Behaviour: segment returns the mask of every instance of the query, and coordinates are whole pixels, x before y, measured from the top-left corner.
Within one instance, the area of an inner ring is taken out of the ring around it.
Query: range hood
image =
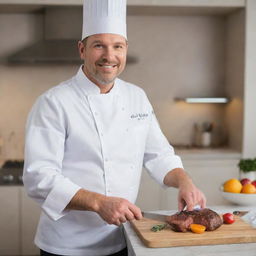
[[[43,30],[43,39],[18,51],[10,56],[9,55],[8,61],[12,63],[81,63],[78,51],[77,44],[78,40],[81,38],[82,24],[82,9],[78,7],[46,7],[42,12],[43,23],[41,27],[35,28]]]
[[[33,44],[28,46],[9,56],[8,61],[11,63],[59,63],[67,64],[72,63],[82,63],[79,56],[77,44],[81,38],[82,30],[82,7],[68,7],[46,7],[43,11],[43,24],[41,28],[43,31],[43,39]],[[132,56],[128,55],[127,60],[127,64],[137,62],[137,58]]]
[[[78,53],[77,44],[77,40],[50,40],[46,40],[40,41],[19,51],[8,58],[9,63],[60,63],[58,62],[65,63],[82,63],[79,57]]]

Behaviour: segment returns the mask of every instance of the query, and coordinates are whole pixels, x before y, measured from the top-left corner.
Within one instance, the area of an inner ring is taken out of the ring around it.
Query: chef
[[[127,255],[126,245],[121,224],[127,221],[142,218],[141,211],[135,204],[139,186],[142,167],[144,166],[152,177],[163,187],[175,187],[179,189],[178,207],[180,211],[186,206],[189,211],[197,204],[205,208],[205,197],[195,186],[183,169],[182,163],[162,133],[149,100],[141,88],[117,78],[125,67],[128,46],[126,30],[126,0],[84,0],[82,40],[78,44],[80,56],[84,63],[74,77],[50,89],[38,98],[29,115],[26,128],[25,159],[23,180],[27,193],[41,206],[42,211],[35,238],[35,243],[40,249],[42,255],[98,256],[107,255]]]

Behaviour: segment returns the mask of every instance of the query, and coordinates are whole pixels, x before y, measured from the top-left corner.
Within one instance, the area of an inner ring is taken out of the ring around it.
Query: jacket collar
[[[84,91],[86,95],[94,95],[101,94],[100,92],[100,88],[90,80],[88,78],[83,71],[83,65],[81,65],[76,75],[76,79],[80,88]],[[118,94],[119,88],[118,84],[122,81],[118,79],[116,79],[112,88],[108,94]]]

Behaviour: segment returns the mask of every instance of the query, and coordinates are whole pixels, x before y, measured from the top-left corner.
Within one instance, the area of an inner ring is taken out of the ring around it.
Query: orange
[[[225,192],[236,193],[240,193],[242,189],[242,185],[238,179],[233,179],[235,178],[231,179],[225,182],[223,188]]]
[[[190,228],[193,233],[201,234],[202,233],[205,231],[206,227],[202,225],[198,224],[190,224]]]
[[[241,192],[241,193],[245,193],[249,194],[256,193],[256,189],[254,185],[252,184],[247,184],[243,185]]]

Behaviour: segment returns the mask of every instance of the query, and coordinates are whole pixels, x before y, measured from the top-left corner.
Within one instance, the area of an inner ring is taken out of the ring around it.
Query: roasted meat
[[[166,220],[171,227],[171,229],[177,232],[185,232],[189,230],[190,223],[191,224],[199,224],[205,226],[207,231],[212,231],[220,227],[223,223],[222,218],[215,212],[207,208],[203,209],[190,211],[182,211],[168,217],[167,218]]]

